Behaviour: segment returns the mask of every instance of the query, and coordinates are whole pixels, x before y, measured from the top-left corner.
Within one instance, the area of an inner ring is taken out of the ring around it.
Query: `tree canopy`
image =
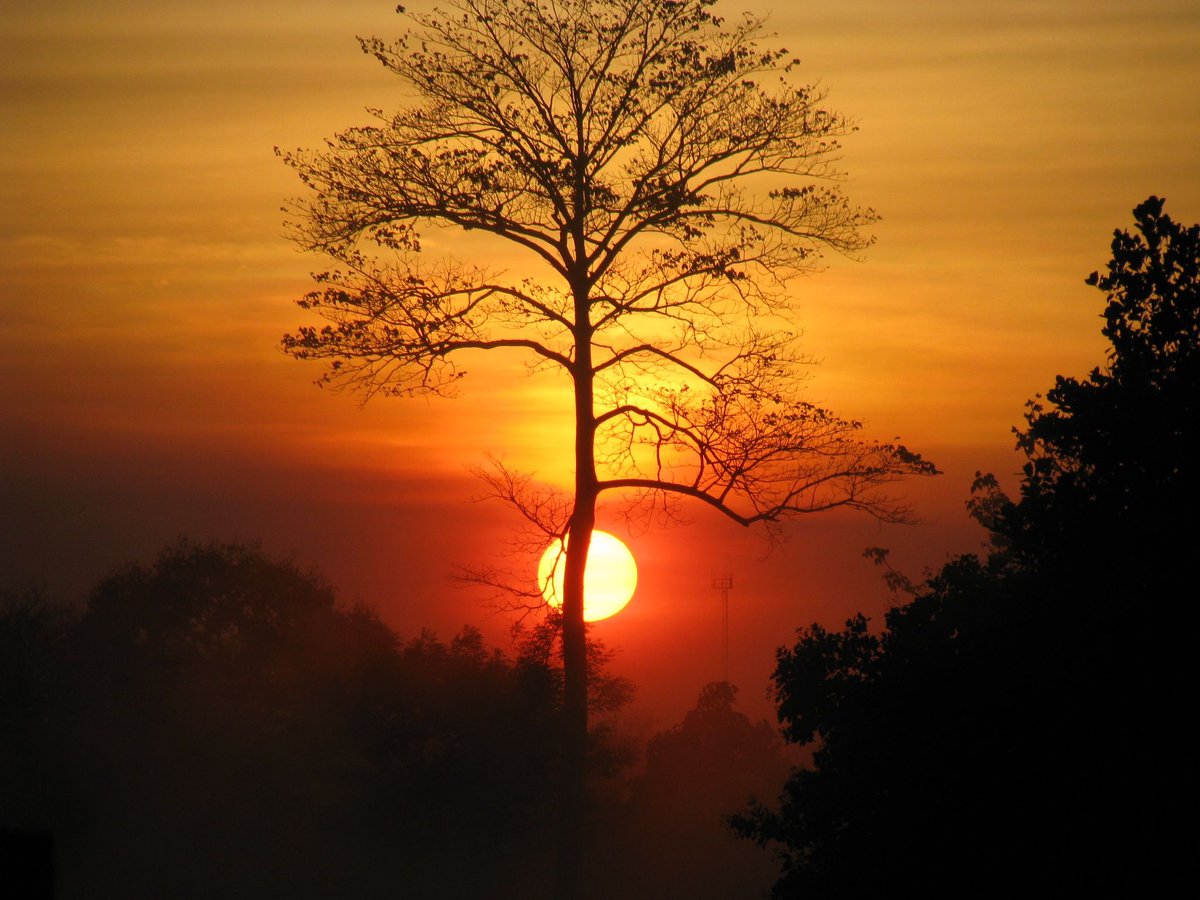
[[[487,647],[479,631],[467,628],[447,641],[427,632],[403,640],[364,608],[343,606],[321,578],[248,545],[182,542],[166,549],[153,562],[125,566],[95,586],[81,615],[71,617],[31,595],[0,603],[0,644],[5,678],[0,693],[0,841],[9,835],[53,835],[55,897],[181,896],[391,897],[399,886],[420,896],[539,897],[551,889],[555,791],[564,771],[559,725],[563,700],[557,634],[547,627],[519,636],[511,655]],[[615,710],[630,699],[629,684],[605,672],[606,652],[596,646],[591,657],[597,709]],[[597,728],[588,751],[588,772],[608,779],[629,760],[610,732]],[[461,864],[466,847],[471,848],[471,866]]]
[[[1200,395],[1200,280],[1200,226],[1181,227],[1163,213],[1163,201],[1152,197],[1134,209],[1137,232],[1116,231],[1107,272],[1087,279],[1106,294],[1104,333],[1112,342],[1106,363],[1081,380],[1060,376],[1044,401],[1032,401],[1017,444],[1028,456],[1016,503],[1004,496],[992,476],[979,476],[970,510],[992,533],[992,553],[954,559],[920,586],[893,576],[891,584],[911,597],[888,613],[880,633],[860,614],[834,632],[815,624],[799,631],[794,646],[780,649],[773,679],[785,739],[816,748],[813,767],[794,772],[776,808],[758,807],[737,820],[741,834],[777,848],[785,866],[775,897],[863,897],[899,884],[919,885],[927,896],[1025,890],[1034,881],[1050,892],[1150,892],[1167,883],[1177,843],[1164,823],[1166,801],[1182,776],[1182,761],[1171,737],[1190,679],[1185,663],[1161,639],[1164,619],[1188,628],[1195,615],[1175,602],[1189,580],[1190,535],[1177,514],[1198,500],[1194,461],[1200,453],[1196,397]]]
[[[646,745],[644,770],[626,785],[626,797],[610,798],[601,808],[606,835],[599,843],[603,856],[595,862],[594,897],[686,897],[695,900],[718,900],[758,896],[772,881],[772,864],[757,849],[737,839],[728,828],[727,817],[753,797],[766,798],[776,795],[791,768],[780,737],[767,721],[753,722],[737,708],[737,687],[728,682],[715,682],[704,685],[694,706],[679,723],[650,737]]]
[[[1019,433],[1019,446],[1027,456],[1019,503],[1006,508],[995,524],[1024,562],[1045,568],[1053,559],[1066,566],[1072,558],[1091,558],[1101,581],[1115,578],[1137,590],[1166,587],[1161,575],[1174,567],[1173,555],[1185,550],[1176,519],[1178,511],[1192,509],[1200,488],[1195,464],[1200,438],[1200,225],[1182,226],[1163,213],[1164,201],[1152,196],[1133,210],[1137,231],[1116,230],[1105,274],[1093,272],[1086,281],[1106,294],[1103,334],[1111,341],[1106,362],[1083,379],[1059,376],[1052,389],[1029,404],[1026,429]]]
[[[599,452],[608,477],[597,477],[594,451],[579,457],[575,503],[537,509],[532,517],[550,534],[561,536],[574,506],[605,490],[637,490],[694,497],[745,523],[843,505],[897,515],[872,488],[900,474],[930,470],[904,449],[858,440],[858,425],[798,399],[796,331],[785,280],[814,266],[823,248],[852,253],[869,243],[860,231],[875,215],[854,207],[838,191],[837,140],[853,127],[845,117],[824,109],[821,89],[793,84],[786,50],[759,48],[762,21],[750,15],[731,25],[712,13],[713,0],[570,0],[552,3],[463,0],[427,13],[408,13],[415,29],[395,42],[363,38],[361,47],[416,91],[419,101],[393,115],[373,110],[374,124],[342,131],[322,150],[282,154],[312,193],[293,204],[293,234],[300,246],[330,255],[340,266],[316,276],[321,287],[300,302],[329,321],[285,337],[284,347],[301,358],[330,360],[324,380],[372,393],[454,392],[468,351],[519,350],[571,377],[579,403],[578,440]],[[549,276],[515,276],[459,261],[422,262],[420,230],[431,226],[476,231],[499,239]]]

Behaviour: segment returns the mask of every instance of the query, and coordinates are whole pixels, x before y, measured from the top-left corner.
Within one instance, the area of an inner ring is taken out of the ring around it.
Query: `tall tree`
[[[725,819],[752,798],[776,797],[791,768],[778,732],[766,721],[753,722],[737,709],[737,687],[728,682],[713,682],[702,687],[696,704],[677,725],[651,736],[646,747],[644,771],[630,783],[625,801],[611,803],[606,818],[607,841],[601,845],[605,857],[593,877],[603,882],[603,897],[684,897],[705,900],[760,896],[772,879],[772,861],[732,834]]]
[[[1200,226],[1175,224],[1153,196],[1134,209],[1135,231],[1117,230],[1106,272],[1086,279],[1106,294],[1103,333],[1111,342],[1106,361],[1084,378],[1059,376],[1045,397],[1032,401],[1017,442],[1027,457],[1017,502],[1008,501],[991,475],[978,477],[969,509],[992,532],[992,554],[954,559],[919,587],[893,572],[889,582],[912,598],[887,612],[883,633],[873,632],[861,614],[833,633],[816,624],[799,631],[794,647],[779,649],[773,680],[783,734],[789,742],[816,746],[813,768],[794,771],[776,809],[757,808],[737,821],[741,834],[777,848],[785,866],[773,897],[857,897],[880,895],[900,884],[920,884],[925,897],[962,897],[965,886],[987,879],[986,894],[1024,894],[1034,880],[1049,894],[1151,895],[1166,893],[1186,856],[1165,809],[1184,777],[1181,711],[1191,700],[1192,663],[1172,635],[1193,633],[1194,613],[1180,600],[1193,580],[1194,532],[1179,519],[1200,501],[1195,464],[1200,449]]]
[[[1170,587],[1176,562],[1190,554],[1190,535],[1175,524],[1178,511],[1194,509],[1200,490],[1195,462],[1200,440],[1200,224],[1182,225],[1164,212],[1164,200],[1151,196],[1133,210],[1135,229],[1115,231],[1105,272],[1093,272],[1086,282],[1106,294],[1102,332],[1110,343],[1105,362],[1083,378],[1059,376],[1049,391],[1028,404],[1026,429],[1018,433],[1018,444],[1027,456],[1019,503],[1002,508],[996,524],[1020,561],[1046,572],[1054,565],[1076,581],[1081,575],[1072,561],[1082,558],[1104,561],[1095,567],[1096,584],[1107,595],[1114,582],[1139,595]]]
[[[574,399],[574,486],[568,497],[528,491],[522,477],[498,470],[491,484],[547,536],[568,536],[563,591],[566,731],[571,757],[582,760],[588,721],[582,586],[599,497],[618,492],[652,506],[690,497],[745,525],[838,507],[861,508],[887,520],[903,514],[877,488],[899,476],[934,469],[901,446],[861,440],[858,425],[804,401],[797,392],[800,365],[785,280],[814,266],[824,248],[852,254],[868,244],[861,230],[874,216],[849,204],[837,188],[837,138],[852,128],[845,118],[822,107],[822,91],[791,83],[787,51],[757,47],[763,21],[749,15],[729,24],[713,13],[711,0],[452,0],[443,8],[408,15],[414,27],[398,40],[364,39],[361,47],[416,91],[412,105],[336,135],[323,150],[281,153],[312,193],[292,205],[295,241],[336,261],[300,303],[328,321],[284,338],[284,347],[298,358],[330,361],[325,380],[370,394],[453,393],[463,375],[462,357],[474,351],[519,351],[570,378]],[[520,279],[467,263],[421,264],[420,228],[446,226],[496,238],[541,274]],[[576,782],[563,808],[577,809],[581,782]]]

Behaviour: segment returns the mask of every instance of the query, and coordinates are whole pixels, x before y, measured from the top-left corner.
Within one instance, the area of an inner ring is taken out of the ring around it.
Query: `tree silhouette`
[[[427,632],[403,641],[366,609],[342,606],[321,578],[248,545],[179,542],[149,564],[130,564],[97,584],[79,616],[67,616],[32,591],[0,598],[0,855],[22,853],[11,874],[38,876],[53,835],[55,896],[96,898],[142,896],[393,897],[398,883],[415,896],[523,898],[549,895],[553,879],[555,789],[564,767],[561,750],[562,670],[554,627],[544,622],[518,637],[512,655],[489,649],[477,629],[466,628],[448,641]],[[606,674],[604,647],[590,641],[595,709],[617,710],[630,697],[629,683]],[[625,749],[599,728],[590,734],[589,773],[606,779],[628,761]]]
[[[312,193],[291,206],[295,241],[336,261],[300,304],[328,320],[284,338],[284,348],[299,358],[329,360],[325,381],[372,394],[454,393],[464,373],[462,358],[473,351],[517,351],[570,379],[574,400],[574,486],[567,498],[529,488],[521,476],[498,469],[490,484],[546,536],[567,536],[563,606],[566,730],[571,757],[581,761],[588,727],[583,600],[584,570],[599,497],[612,492],[652,507],[689,497],[745,525],[839,507],[861,508],[887,520],[903,513],[876,489],[903,474],[932,472],[934,468],[901,446],[861,440],[858,425],[804,401],[798,394],[798,353],[784,281],[813,268],[823,248],[851,254],[868,244],[860,231],[874,216],[849,204],[837,189],[837,138],[851,129],[846,119],[823,108],[821,90],[791,84],[786,51],[758,48],[762,20],[749,16],[728,24],[712,12],[713,0],[452,0],[444,9],[408,15],[416,27],[399,41],[361,40],[362,48],[415,90],[419,101],[391,116],[376,110],[374,124],[342,131],[323,150],[281,153]],[[430,225],[473,231],[498,240],[538,273],[521,279],[462,262],[421,263],[420,229]],[[578,829],[572,812],[581,805],[578,782],[564,802],[566,858]]]
[[[1028,457],[1016,503],[1007,499],[992,476],[978,476],[969,509],[992,532],[992,553],[954,559],[919,587],[898,576],[889,581],[912,598],[888,612],[883,633],[873,633],[861,613],[836,632],[812,624],[779,653],[773,682],[785,739],[816,748],[813,768],[794,772],[775,810],[759,807],[737,820],[741,834],[777,848],[785,865],[774,896],[862,897],[880,894],[900,883],[920,884],[926,896],[960,896],[973,881],[998,894],[1025,892],[1034,880],[1048,893],[1163,893],[1181,857],[1165,809],[1184,772],[1176,721],[1189,700],[1190,666],[1163,637],[1163,620],[1190,635],[1195,615],[1176,600],[1191,580],[1192,535],[1177,515],[1200,501],[1194,462],[1200,455],[1200,226],[1181,227],[1163,213],[1163,201],[1153,196],[1133,210],[1138,233],[1116,231],[1107,273],[1086,279],[1107,294],[1104,333],[1112,342],[1106,365],[1082,380],[1059,376],[1044,400],[1032,401],[1017,443]]]
[[[629,784],[627,801],[609,804],[607,812],[609,839],[601,844],[606,856],[591,878],[602,883],[596,897],[687,897],[696,900],[756,895],[771,882],[771,862],[730,832],[726,818],[753,797],[775,797],[791,769],[778,733],[767,721],[753,722],[736,708],[737,688],[727,681],[705,684],[695,705],[678,724],[651,737],[647,745],[644,772]]]
[[[1137,594],[1167,588],[1162,575],[1172,570],[1179,553],[1188,553],[1189,536],[1174,523],[1179,510],[1192,510],[1200,496],[1200,482],[1194,462],[1200,452],[1200,225],[1180,226],[1163,212],[1164,201],[1152,196],[1133,210],[1136,232],[1116,231],[1111,245],[1112,257],[1104,275],[1094,271],[1086,281],[1106,294],[1103,333],[1111,343],[1106,364],[1083,379],[1059,376],[1051,390],[1028,405],[1026,429],[1019,433],[1019,447],[1027,454],[1019,504],[1003,507],[996,526],[1022,562],[1044,569],[1086,556],[1096,559],[1099,584],[1115,580]],[[1128,558],[1142,561],[1134,567],[1122,564]]]

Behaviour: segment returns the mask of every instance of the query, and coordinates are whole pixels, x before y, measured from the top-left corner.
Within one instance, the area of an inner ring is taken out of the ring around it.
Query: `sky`
[[[67,602],[126,560],[147,560],[175,538],[259,540],[267,551],[320,569],[348,602],[368,602],[405,635],[427,626],[445,635],[472,621],[501,644],[513,617],[450,581],[456,565],[537,563],[503,556],[512,514],[486,501],[469,470],[491,454],[554,481],[569,471],[570,407],[564,383],[527,377],[516,360],[480,363],[458,399],[371,400],[315,388],[319,370],[283,355],[278,341],[306,319],[294,305],[324,261],[302,254],[285,238],[280,206],[301,189],[272,149],[307,147],[367,118],[363,108],[403,105],[406,89],[359,50],[355,36],[399,34],[394,4],[373,0],[236,3],[60,0],[53,4],[5,3],[0,50],[0,586],[40,585]],[[1027,399],[1051,386],[1056,373],[1082,375],[1103,360],[1102,295],[1082,280],[1106,262],[1112,230],[1131,223],[1131,208],[1156,193],[1176,221],[1200,222],[1200,4],[1187,0],[957,3],[825,0],[821,2],[721,4],[728,16],[744,8],[768,14],[768,33],[803,61],[797,76],[827,89],[827,105],[857,120],[841,155],[848,196],[879,213],[874,245],[859,259],[828,258],[825,270],[791,284],[807,351],[817,358],[807,396],[886,439],[897,436],[943,468],[943,476],[896,487],[920,521],[897,527],[842,513],[798,519],[779,546],[697,509],[687,524],[632,535],[612,516],[601,522],[627,539],[640,565],[640,590],[629,608],[594,632],[619,651],[615,667],[638,683],[645,719],[668,725],[722,669],[720,596],[712,576],[730,574],[730,672],[751,711],[762,714],[774,649],[813,620],[833,627],[860,608],[878,620],[892,599],[862,549],[889,546],[896,564],[914,577],[984,539],[962,509],[975,470],[994,471],[1011,490],[1020,466],[1011,435]]]

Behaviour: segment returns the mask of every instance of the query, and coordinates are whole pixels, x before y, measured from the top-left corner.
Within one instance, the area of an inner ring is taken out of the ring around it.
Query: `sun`
[[[637,581],[637,568],[632,553],[620,539],[604,531],[595,530],[592,534],[588,555],[585,583],[584,619],[589,622],[608,618],[619,612],[628,604],[634,593]],[[556,538],[544,551],[538,566],[538,581],[547,602],[555,608],[561,608],[565,563],[564,544]]]

